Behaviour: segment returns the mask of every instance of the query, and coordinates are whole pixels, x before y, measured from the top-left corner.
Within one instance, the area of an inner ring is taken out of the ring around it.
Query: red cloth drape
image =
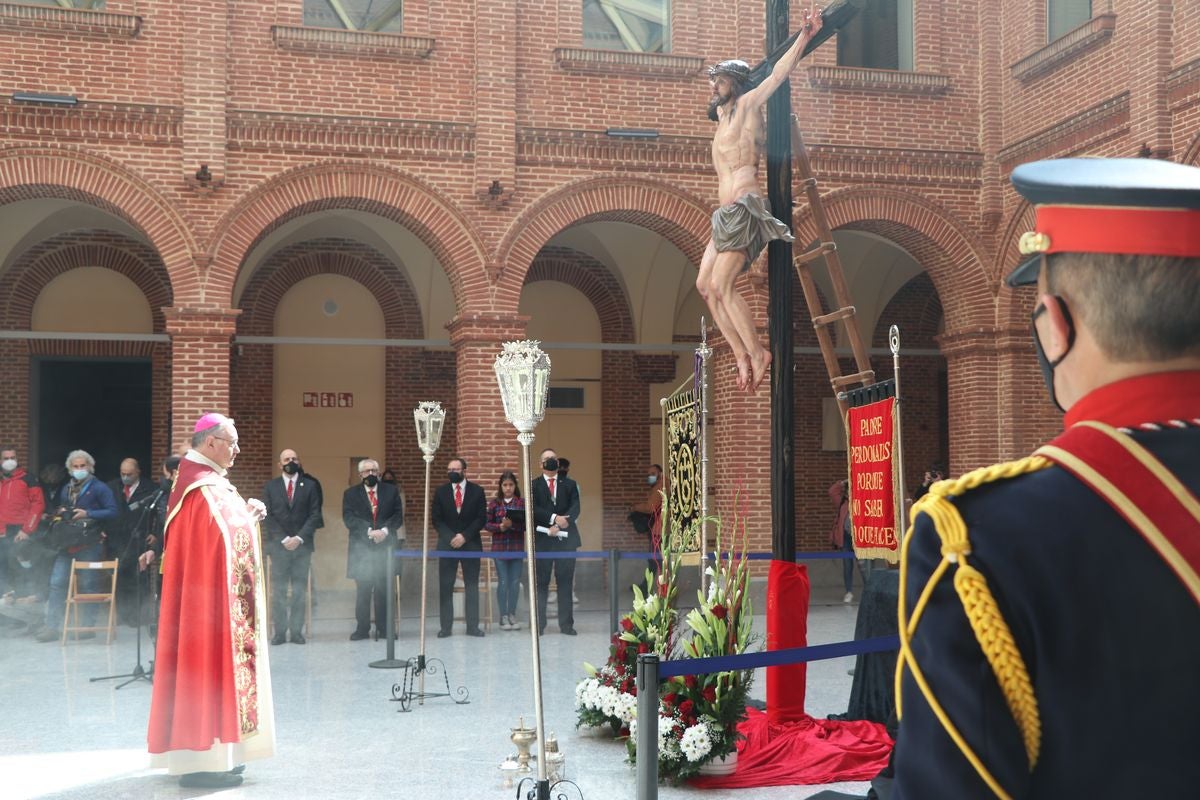
[[[747,739],[739,743],[737,769],[732,775],[697,778],[691,781],[692,785],[704,788],[740,788],[783,785],[808,785],[841,781],[870,780],[886,766],[893,742],[881,724],[868,721],[833,721],[808,717],[780,725],[769,723],[768,715],[755,709],[747,709],[748,717],[738,728]]]
[[[766,649],[770,651],[807,646],[807,620],[809,607],[810,589],[806,566],[774,559],[770,566],[767,594],[767,630]],[[807,663],[767,667],[767,711],[771,722],[777,724],[804,718]]]

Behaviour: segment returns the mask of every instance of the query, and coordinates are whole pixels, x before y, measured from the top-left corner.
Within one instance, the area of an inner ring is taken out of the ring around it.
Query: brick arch
[[[306,278],[322,274],[334,274],[347,277],[361,284],[377,299],[384,316],[387,338],[423,338],[424,328],[416,294],[406,273],[377,250],[354,240],[335,238],[324,238],[297,243],[271,254],[262,264],[248,283],[239,304],[243,311],[236,324],[240,335],[273,336],[275,314],[281,299],[292,286]]]
[[[936,339],[944,314],[940,297],[928,273],[922,272],[909,280],[893,295],[883,310],[872,337],[870,346],[876,348],[888,348],[890,326],[900,320],[902,349],[937,349]]]
[[[193,257],[197,246],[179,210],[153,185],[119,162],[76,148],[19,146],[0,149],[0,205],[23,200],[50,198],[66,199],[100,208],[122,219],[144,234],[153,246],[175,285],[199,285],[199,277]]]
[[[906,250],[929,274],[944,304],[947,330],[970,326],[994,324],[994,304],[997,287],[994,280],[986,272],[983,243],[947,210],[919,195],[895,189],[872,186],[858,186],[834,191],[822,199],[831,227],[872,232],[889,240]],[[796,217],[797,240],[802,243],[816,240],[817,233],[810,209],[806,207]]]
[[[695,265],[699,264],[710,233],[711,207],[700,199],[663,181],[610,175],[583,179],[559,188],[538,199],[513,222],[497,250],[497,262],[508,279],[498,282],[496,289],[496,305],[515,309],[519,301],[519,290],[532,263],[548,241],[555,235],[571,226],[598,221],[625,222],[654,231],[672,243]]]
[[[600,320],[602,337],[605,342],[632,343],[635,339],[632,313],[624,287],[604,264],[586,254],[571,248],[545,247],[538,254],[526,274],[524,285],[540,281],[554,281],[563,283],[580,291],[592,303]]]
[[[55,278],[75,268],[87,266],[109,269],[130,279],[143,293],[151,308],[153,331],[161,333],[164,329],[163,307],[172,306],[172,288],[165,266],[154,249],[122,234],[105,230],[81,230],[66,232],[42,241],[24,251],[0,277],[0,327],[25,331],[30,328],[33,307],[39,294]]]
[[[1022,199],[1012,214],[1000,240],[994,270],[1001,287],[997,317],[999,322],[1023,328],[1027,326],[1030,307],[1029,299],[1034,291],[1033,289],[1010,289],[1003,285],[1004,277],[1022,261],[1027,257],[1021,254],[1018,246],[1021,235],[1025,232],[1033,230],[1035,226],[1035,208],[1027,201]]]
[[[431,249],[448,276],[458,308],[491,306],[490,280],[485,269],[485,248],[463,213],[437,190],[415,178],[392,168],[351,162],[327,162],[293,168],[259,185],[238,201],[220,220],[206,249],[210,264],[208,285],[222,303],[231,303],[237,276],[248,254],[265,236],[288,221],[315,212],[340,208],[370,212],[406,227]]]

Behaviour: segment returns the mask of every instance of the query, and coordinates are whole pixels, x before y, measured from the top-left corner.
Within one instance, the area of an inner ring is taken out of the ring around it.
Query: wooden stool
[[[72,561],[62,632],[61,644],[65,646],[68,632],[75,632],[77,641],[79,632],[90,632],[107,631],[107,643],[111,644],[115,634],[115,597],[117,578],[118,558],[109,561],[91,562]],[[88,570],[110,570],[109,592],[77,593],[77,572]],[[108,621],[106,626],[79,626],[79,604],[98,604],[109,603]],[[74,624],[70,624],[73,618]]]

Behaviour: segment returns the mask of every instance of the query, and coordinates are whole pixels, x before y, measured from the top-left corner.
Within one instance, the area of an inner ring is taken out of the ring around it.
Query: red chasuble
[[[212,463],[192,451],[182,460],[169,502],[162,573],[161,602],[148,739],[149,753],[162,754],[151,761],[175,774],[198,771],[225,771],[245,761],[274,754],[274,727],[265,633],[265,602],[257,522],[248,514],[246,502]]]

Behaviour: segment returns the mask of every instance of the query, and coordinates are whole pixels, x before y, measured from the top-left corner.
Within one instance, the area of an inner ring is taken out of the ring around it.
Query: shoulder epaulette
[[[953,566],[953,585],[977,640],[996,677],[1007,704],[1022,735],[1030,770],[1036,765],[1040,749],[1040,717],[1028,669],[983,575],[968,563],[971,547],[967,527],[952,499],[980,486],[1038,471],[1054,465],[1049,459],[1036,455],[975,470],[956,479],[934,482],[927,494],[915,503],[910,513],[910,525],[902,547],[899,595],[899,629],[901,648],[896,675],[897,714],[901,715],[901,680],[906,667],[943,728],[976,771],[999,798],[1009,797],[961,734],[935,696],[912,652],[911,643],[923,612],[936,586]],[[923,588],[911,614],[906,609],[908,553],[914,528],[911,522],[924,512],[932,522],[941,542],[942,559]]]

